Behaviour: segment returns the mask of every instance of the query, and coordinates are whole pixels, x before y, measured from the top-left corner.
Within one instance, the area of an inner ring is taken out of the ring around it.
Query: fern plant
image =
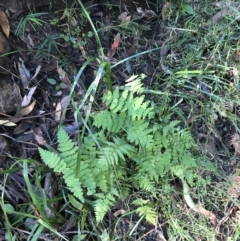
[[[163,179],[175,174],[179,177],[179,173],[181,173],[181,177],[191,185],[193,184],[194,169],[197,165],[194,160],[191,154],[191,150],[194,145],[193,138],[187,130],[180,129],[178,121],[170,121],[166,123],[161,122],[162,116],[159,116],[156,105],[146,100],[142,92],[143,89],[139,78],[127,84],[124,88],[116,87],[113,92],[107,92],[102,98],[104,109],[92,114],[91,118],[93,125],[94,138],[91,136],[85,136],[81,142],[82,146],[79,171],[76,173],[78,153],[78,149],[69,138],[61,127],[58,132],[58,140],[59,146],[57,154],[40,148],[39,149],[41,157],[48,166],[56,172],[61,172],[66,185],[71,192],[82,202],[94,200],[93,204],[97,221],[100,222],[106,213],[115,202],[118,197],[124,198],[128,195],[130,187],[146,192],[153,196],[157,197],[159,187]],[[147,208],[146,211],[142,206],[139,213],[145,213],[146,218],[150,221],[156,219],[156,213]]]

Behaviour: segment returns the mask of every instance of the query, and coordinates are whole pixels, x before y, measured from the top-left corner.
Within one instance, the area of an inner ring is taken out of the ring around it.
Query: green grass
[[[19,22],[17,27],[15,31],[15,35],[20,35],[20,34],[24,36],[25,34],[26,27],[29,25],[35,30],[35,27],[33,26],[41,26],[45,23],[46,23],[45,21],[41,19],[41,16],[48,14],[46,13],[31,13],[27,15],[22,17]]]
[[[147,74],[143,92],[160,114],[159,122],[164,123],[169,121],[168,116],[172,114],[172,119],[179,120],[181,128],[186,128],[191,131],[196,143],[195,149],[191,151],[199,166],[195,171],[194,181],[187,194],[183,191],[184,183],[181,175],[168,174],[159,184],[157,197],[149,196],[148,192],[121,185],[121,179],[116,180],[119,190],[123,193],[130,190],[128,198],[117,203],[101,222],[97,224],[93,211],[91,200],[83,204],[68,193],[68,189],[60,177],[52,173],[54,180],[49,180],[51,186],[56,181],[59,187],[54,196],[49,196],[41,186],[50,171],[40,161],[20,160],[17,167],[22,169],[25,186],[22,190],[27,201],[16,208],[7,197],[10,168],[5,175],[1,196],[1,206],[4,219],[3,223],[8,240],[20,240],[22,232],[28,241],[47,237],[49,241],[56,237],[66,240],[124,240],[141,240],[144,234],[155,229],[150,224],[146,214],[151,208],[157,213],[156,226],[159,230],[164,228],[169,240],[222,240],[240,240],[240,231],[238,213],[234,208],[228,216],[224,211],[229,194],[228,192],[230,184],[228,178],[238,167],[239,155],[229,143],[232,134],[239,133],[239,77],[231,75],[232,71],[240,72],[239,52],[240,48],[239,33],[239,21],[240,11],[237,7],[213,23],[212,18],[220,9],[214,6],[210,0],[201,1],[198,5],[183,6],[184,2],[177,4],[173,3],[168,8],[166,19],[161,19],[161,14],[153,20],[140,19],[134,16],[129,23],[122,23],[116,18],[120,15],[119,8],[107,3],[103,6],[110,9],[113,25],[108,25],[99,19],[94,22],[90,14],[91,7],[87,8],[78,0],[68,14],[78,19],[85,19],[85,28],[95,36],[88,38],[81,33],[88,54],[81,68],[75,70],[75,74],[59,125],[63,125],[69,103],[72,104],[75,121],[84,123],[78,135],[78,150],[81,154],[84,137],[90,135],[101,150],[101,144],[94,136],[95,129],[91,121],[91,115],[97,111],[106,108],[100,100],[105,89],[112,90],[119,82],[116,76],[121,72],[128,76],[136,74]],[[74,91],[82,74],[87,68],[97,63],[98,68],[90,85],[83,96],[74,95]],[[66,28],[57,24],[59,32],[52,38],[47,38],[36,50],[36,59],[42,54],[51,52],[53,46],[59,46],[63,44],[60,36]],[[25,35],[26,25],[40,25],[45,22],[40,18],[44,13],[31,13],[21,19],[15,33],[17,35]],[[113,64],[106,61],[105,56],[108,50],[104,42],[109,41],[109,48],[117,32],[121,35],[122,42],[118,49]],[[200,204],[207,210],[216,215],[218,219],[227,218],[216,230],[207,216],[193,210],[187,196],[196,206]],[[125,58],[121,53],[130,49],[135,40],[136,45],[131,54]],[[139,211],[133,201],[137,199],[146,202]],[[131,224],[129,228],[119,232],[121,221]],[[161,55],[165,39],[171,39],[165,43],[168,49],[167,54]],[[33,164],[37,171],[32,177],[28,174]],[[161,30],[157,28],[154,37],[149,29],[161,25]],[[232,200],[232,206],[239,208],[239,200]],[[71,64],[63,61],[63,66],[71,70]],[[77,170],[81,163],[79,154],[77,161]],[[123,212],[115,218],[114,213],[119,210]],[[158,14],[162,11],[163,3],[160,3]],[[126,71],[128,64],[132,70],[130,74]],[[130,15],[137,12],[133,9],[129,9]],[[152,74],[148,76],[146,69],[152,70]],[[33,226],[26,225],[27,219]],[[38,196],[33,186],[39,190]],[[190,14],[190,6],[194,11]],[[67,223],[70,227],[63,226]]]

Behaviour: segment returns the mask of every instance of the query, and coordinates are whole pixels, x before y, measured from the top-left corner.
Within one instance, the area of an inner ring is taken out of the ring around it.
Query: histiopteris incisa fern
[[[187,130],[181,130],[178,126],[179,121],[170,121],[170,118],[164,118],[168,121],[160,123],[161,116],[159,116],[159,112],[155,111],[156,106],[149,101],[146,101],[142,92],[143,88],[138,79],[124,87],[116,87],[113,92],[107,92],[102,98],[103,103],[106,108],[91,114],[92,127],[91,134],[84,136],[81,142],[81,156],[78,156],[78,149],[73,143],[66,133],[60,128],[58,134],[58,143],[59,141],[58,153],[54,153],[39,148],[40,155],[46,164],[56,172],[62,173],[63,178],[70,191],[82,202],[91,200],[96,215],[97,221],[101,221],[104,216],[114,203],[123,189],[126,195],[131,188],[146,192],[155,197],[158,195],[159,186],[164,178],[176,173],[176,169],[181,169],[183,173],[187,173],[184,179],[190,183],[193,182],[192,170],[196,165],[190,151],[194,144],[194,142],[190,134]],[[77,164],[77,160],[80,160],[79,171],[76,172]]]
[[[60,128],[57,135],[59,144],[57,153],[45,150],[39,147],[39,152],[42,159],[54,172],[61,173],[67,187],[74,195],[77,198],[83,203],[88,199],[88,196],[94,196],[96,200],[94,202],[94,206],[97,222],[101,221],[103,217],[113,204],[114,195],[115,196],[119,195],[117,191],[114,187],[108,184],[112,183],[108,180],[113,180],[112,171],[108,171],[108,165],[104,164],[100,165],[101,161],[101,156],[107,156],[110,165],[117,161],[116,156],[111,157],[107,151],[111,152],[111,148],[107,149],[103,148],[102,152],[98,153],[93,139],[86,137],[83,142],[82,159],[79,170],[76,174],[78,149],[62,128]],[[123,156],[118,150],[118,155]],[[122,150],[119,142],[118,146]],[[96,159],[98,155],[100,159]],[[126,153],[123,149],[123,153],[126,154]],[[116,138],[116,145],[118,142]]]

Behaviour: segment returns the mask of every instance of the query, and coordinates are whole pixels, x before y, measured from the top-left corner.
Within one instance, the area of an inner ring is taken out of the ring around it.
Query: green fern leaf
[[[115,201],[115,197],[113,196],[119,196],[119,195],[116,189],[112,188],[111,188],[108,193],[109,194],[105,195],[101,193],[97,193],[94,195],[98,198],[95,202],[94,200],[94,209],[97,223],[101,222],[103,218],[106,214],[111,208],[114,205]]]
[[[66,183],[68,187],[73,193],[75,196],[75,197],[79,198],[81,202],[84,202],[83,192],[81,186],[81,184],[77,178],[75,178],[75,175],[73,171],[65,165],[67,164],[55,153],[48,151],[45,150],[39,147],[39,152],[42,159],[50,168],[54,170],[54,172],[58,172],[63,173],[63,176]]]
[[[134,93],[138,93],[139,94],[143,92],[144,88],[143,89],[142,79],[146,77],[147,76],[143,75],[139,78],[139,76],[135,75],[137,76],[132,76],[127,80],[125,81],[127,82],[126,87],[129,87],[129,90]]]
[[[119,97],[117,100],[112,100],[115,101],[118,103],[116,106],[113,107],[111,104],[110,108],[113,113],[116,113],[120,111],[124,112],[124,109],[123,108],[126,102],[128,97],[129,92],[127,89],[125,90],[121,93],[120,99]],[[116,91],[119,91],[119,87],[118,88],[117,86]]]
[[[114,110],[114,108],[119,107],[119,87],[117,87],[114,91],[112,96],[111,99],[112,97],[110,108],[112,110]]]
[[[135,149],[130,145],[124,141],[119,138],[113,138],[114,143],[108,142],[105,143],[106,146],[102,147],[99,153],[98,165],[101,170],[105,170],[110,168],[113,166],[117,166],[120,158],[121,159],[124,160],[124,155],[129,156],[129,153]]]

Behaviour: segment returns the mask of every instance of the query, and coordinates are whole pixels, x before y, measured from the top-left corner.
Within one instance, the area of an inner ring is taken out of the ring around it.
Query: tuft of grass
[[[20,35],[20,34],[24,36],[25,34],[26,27],[29,25],[35,30],[35,29],[34,25],[41,26],[42,26],[42,24],[46,23],[45,21],[41,19],[41,16],[46,15],[49,13],[31,13],[27,15],[22,17],[19,22],[17,27],[15,31],[15,35]]]

